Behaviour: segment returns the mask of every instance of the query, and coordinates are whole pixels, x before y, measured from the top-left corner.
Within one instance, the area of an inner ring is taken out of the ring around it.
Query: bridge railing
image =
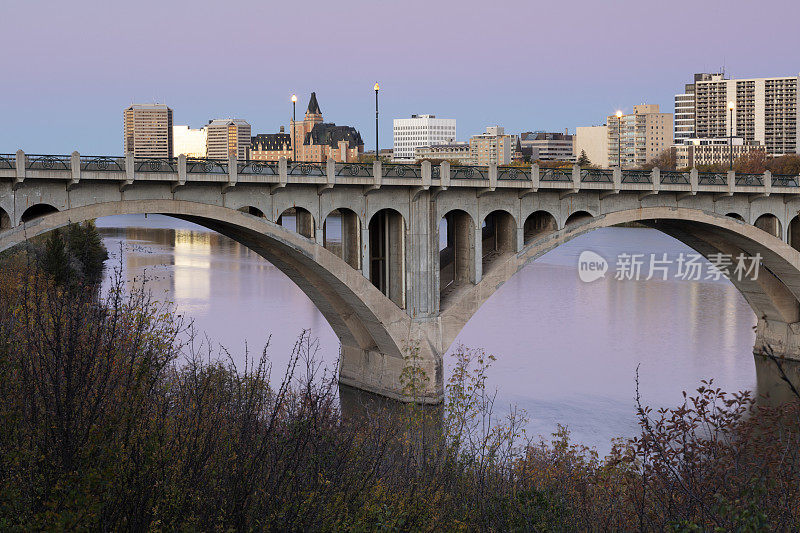
[[[581,182],[586,183],[613,183],[613,177],[614,173],[613,170],[607,169],[580,169]]]
[[[300,161],[287,164],[287,174],[290,176],[326,176],[326,167],[324,163],[308,162],[298,162]]]
[[[454,180],[489,180],[489,171],[488,167],[465,165],[454,165],[450,167],[450,177]]]
[[[70,155],[28,154],[20,151],[14,154],[0,154],[0,175],[14,178],[16,183],[21,183],[27,177],[52,179],[59,171],[73,186],[81,180],[80,172],[118,174],[110,179],[120,179],[120,173],[127,184],[135,179],[135,174],[150,175],[149,179],[165,179],[182,183],[181,173],[191,181],[219,182],[222,175],[229,175],[228,186],[236,186],[236,175],[249,176],[248,181],[284,182],[288,178],[328,178],[328,183],[334,183],[331,178],[346,177],[375,179],[375,169],[380,168],[378,179],[386,178],[397,184],[409,184],[426,179],[422,165],[390,163],[335,163],[260,161],[237,161],[236,168],[229,169],[230,160],[185,158],[185,170],[181,158],[136,158],[102,155],[81,155],[76,152]],[[800,176],[723,172],[711,172],[654,170],[582,169],[576,166],[569,168],[541,168],[537,165],[505,166],[450,165],[449,178],[462,186],[494,187],[501,181],[504,187],[516,188],[529,186],[556,189],[579,190],[584,183],[587,189],[607,189],[652,190],[679,191],[684,190],[716,192],[725,187],[729,192],[760,193],[763,188],[768,195],[772,187],[778,192],[796,194],[790,189],[800,189]],[[431,165],[429,178],[436,181],[443,177],[441,165]],[[474,185],[469,181],[480,181],[481,185]],[[161,177],[157,174],[178,175]],[[264,175],[266,179],[251,178]]]
[[[372,163],[335,163],[335,176],[352,177],[373,177],[373,167]]]
[[[125,172],[125,158],[110,156],[80,156],[80,167],[81,171],[94,172]]]
[[[498,169],[498,174],[497,176],[498,180],[513,181],[531,181],[531,167],[505,166],[500,166]]]
[[[673,171],[661,171],[660,173],[660,183],[666,185],[691,185],[691,172]]]
[[[25,154],[25,166],[26,170],[71,170],[71,156],[34,154]]]

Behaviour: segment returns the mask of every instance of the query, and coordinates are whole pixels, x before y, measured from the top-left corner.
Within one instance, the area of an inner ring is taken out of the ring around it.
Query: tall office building
[[[173,110],[163,104],[134,104],[124,110],[124,154],[133,153],[135,158],[173,158]]]
[[[708,80],[701,80],[695,83],[695,126],[694,137],[701,138],[740,137],[746,142],[763,146],[770,157],[800,153],[800,138],[797,131],[800,117],[800,95],[798,88],[799,76],[739,79],[725,79],[721,76]],[[732,112],[728,104],[733,106]]]
[[[438,118],[434,115],[413,115],[409,119],[393,119],[393,160],[414,160],[416,148],[424,147],[454,141],[456,137],[456,120]]]
[[[207,157],[211,159],[228,159],[229,155],[235,155],[238,160],[248,160],[251,143],[251,125],[242,119],[217,119],[209,122],[207,126]]]
[[[616,166],[621,164],[622,168],[634,168],[642,166],[656,158],[665,150],[673,144],[673,115],[669,113],[661,113],[658,104],[643,104],[634,106],[632,114],[622,115],[621,119],[614,115],[607,116],[608,140],[608,161],[610,165]]]

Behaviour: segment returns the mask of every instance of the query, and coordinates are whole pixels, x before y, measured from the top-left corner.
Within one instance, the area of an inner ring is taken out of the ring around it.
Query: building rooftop
[[[316,98],[316,93],[312,91],[306,113],[309,114],[316,114],[320,115],[322,114]]]
[[[332,147],[338,147],[339,141],[346,141],[350,150],[364,144],[359,132],[354,128],[350,126],[338,126],[333,123],[319,123],[314,125],[312,130],[306,134],[304,141],[304,145],[316,144],[317,145],[328,145]]]
[[[286,148],[291,148],[291,134],[280,132],[282,133],[262,134],[257,134],[251,138],[251,150],[276,151],[283,150]]]

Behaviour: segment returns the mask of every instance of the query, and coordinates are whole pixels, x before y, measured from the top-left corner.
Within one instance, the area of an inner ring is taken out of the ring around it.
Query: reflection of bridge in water
[[[25,155],[0,156],[0,250],[67,223],[117,214],[160,213],[194,222],[226,235],[256,251],[289,276],[321,311],[342,343],[340,382],[391,397],[408,398],[400,376],[408,346],[413,347],[430,380],[420,399],[436,402],[442,398],[443,378],[442,356],[469,319],[494,291],[527,263],[576,236],[601,227],[637,222],[659,229],[704,254],[761,255],[762,266],[758,280],[732,280],[759,317],[755,350],[759,390],[783,391],[776,367],[761,356],[767,345],[786,360],[785,369],[800,384],[800,210],[800,186],[797,176],[747,175],[727,173],[561,169],[530,167],[473,167],[421,165],[263,162],[173,159],[137,160],[132,157],[62,156]]]

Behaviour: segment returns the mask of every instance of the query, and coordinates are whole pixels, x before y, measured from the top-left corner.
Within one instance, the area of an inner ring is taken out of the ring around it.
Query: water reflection
[[[645,401],[657,407],[679,403],[682,390],[693,390],[701,379],[713,377],[718,385],[729,390],[753,389],[756,381],[752,351],[755,317],[739,292],[729,282],[643,281],[616,281],[611,270],[604,278],[588,284],[579,281],[576,268],[578,254],[588,248],[611,260],[620,253],[668,253],[670,257],[691,251],[677,241],[652,229],[610,228],[584,235],[543,256],[505,284],[477,313],[460,334],[457,341],[498,355],[488,380],[489,388],[498,388],[498,406],[518,405],[530,414],[529,435],[550,435],[558,423],[569,425],[576,440],[607,452],[611,437],[634,435],[637,430],[633,399],[637,364]],[[299,288],[268,262],[231,240],[187,222],[156,216],[130,216],[101,218],[98,223],[110,252],[120,252],[126,279],[148,275],[153,292],[173,300],[179,312],[193,318],[198,329],[226,347],[237,362],[243,361],[246,339],[252,352],[258,352],[271,333],[271,354],[277,374],[287,362],[295,339],[307,327],[320,341],[320,355],[329,368],[334,368],[338,357],[338,340],[325,320]],[[335,223],[331,223],[331,241],[336,239]]]

